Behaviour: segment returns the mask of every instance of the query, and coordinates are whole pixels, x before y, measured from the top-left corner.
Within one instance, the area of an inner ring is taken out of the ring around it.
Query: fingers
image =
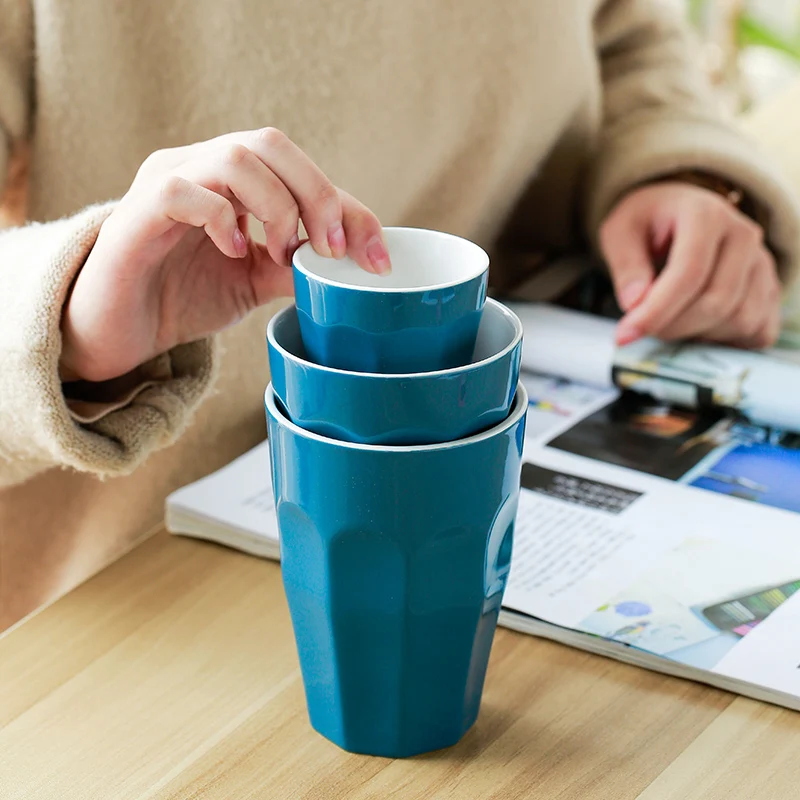
[[[739,305],[725,322],[708,332],[706,338],[714,341],[726,343],[745,348],[762,348],[774,344],[780,332],[780,300],[781,290],[774,259],[768,251],[762,248],[747,276],[747,292]]]
[[[343,224],[348,245],[347,254],[366,271],[381,275],[391,272],[390,258],[384,242],[382,228],[376,217],[362,204],[344,191],[339,190],[343,214]]]
[[[650,229],[646,218],[623,205],[614,211],[601,227],[599,236],[602,253],[611,274],[618,303],[622,311],[629,311],[643,298],[655,278],[655,272],[650,251]]]
[[[684,212],[677,221],[672,245],[665,267],[642,302],[624,317],[617,329],[617,340],[620,345],[648,335],[661,335],[675,319],[679,317],[705,287],[716,264],[722,226],[710,224],[709,212],[705,215]],[[712,213],[727,213],[727,209],[719,210],[715,208]]]
[[[250,212],[264,225],[268,252],[276,263],[286,266],[290,265],[290,254],[296,248],[298,241],[299,208],[295,199],[280,179],[248,148],[239,143],[228,143],[221,146],[209,157],[198,158],[179,167],[177,171],[181,176],[238,202],[234,203],[237,213]]]
[[[762,251],[746,227],[736,227],[726,236],[721,245],[716,266],[705,290],[695,298],[685,310],[660,332],[661,337],[667,339],[682,339],[701,336],[708,337],[711,333],[727,323],[744,302],[748,289],[748,280],[755,270],[757,260]]]
[[[314,249],[322,256],[340,258],[348,254],[367,271],[386,273],[390,267],[379,221],[366,207],[338,190],[310,158],[284,134],[275,128],[265,128],[260,130],[231,133],[196,145],[159,151],[151,155],[142,167],[136,181],[145,184],[161,171],[187,180],[232,202],[235,215],[247,210],[264,224],[269,254],[276,263],[287,265],[298,244],[298,220],[302,221]]]
[[[767,304],[768,310],[767,319],[763,328],[759,333],[753,346],[757,348],[771,347],[777,343],[782,329],[782,307],[783,289],[772,254],[768,253],[764,268],[769,274],[767,281]]]
[[[762,228],[713,192],[677,181],[658,183],[632,190],[609,215],[601,230],[601,246],[610,267],[620,304],[627,312],[617,328],[617,343],[624,344],[650,334],[668,340],[696,337],[748,347],[763,347],[776,341],[780,327],[780,283],[774,260],[764,244]],[[638,300],[639,288],[646,279],[650,260],[669,245],[665,266]]]
[[[161,181],[157,201],[158,216],[154,217],[149,213],[146,218],[146,223],[158,222],[159,217],[170,225],[180,223],[205,229],[206,233],[222,253],[231,258],[240,258],[247,254],[247,243],[238,225],[237,217],[232,203],[221,195],[177,175],[168,175]],[[149,231],[150,235],[155,236],[163,231]]]
[[[259,130],[225,135],[218,140],[239,142],[252,150],[258,157],[282,182],[294,198],[310,241],[316,252],[323,256],[339,258],[349,255],[364,269],[382,274],[390,270],[383,240],[381,226],[376,216],[362,204],[335,187],[318,166],[285,134],[273,127]],[[368,236],[372,257],[366,257],[365,230]],[[351,232],[355,239],[351,242],[349,236]]]
[[[337,189],[314,162],[290,139],[278,129],[268,127],[260,130],[231,133],[210,141],[209,145],[229,144],[241,144],[249,149],[277,176],[294,198],[313,247],[322,256],[340,258],[346,254],[347,246],[343,225],[341,204]]]

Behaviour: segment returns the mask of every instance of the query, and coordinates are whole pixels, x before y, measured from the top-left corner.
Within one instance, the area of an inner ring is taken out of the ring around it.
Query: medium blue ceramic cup
[[[282,411],[270,386],[265,395],[274,490],[281,543],[282,574],[297,644],[311,723],[317,731],[348,751],[390,757],[403,757],[452,745],[471,727],[478,713],[489,654],[509,568],[519,486],[527,395],[520,383],[509,418],[488,431],[453,443],[414,447],[381,447],[333,441],[295,426]]]
[[[294,288],[302,338],[310,360],[318,364],[344,370],[375,373],[410,373],[446,369],[467,364],[472,355],[486,293],[489,259],[480,247],[462,238],[441,232],[410,228],[385,228],[384,233],[393,268],[389,276],[379,276],[365,271],[348,258],[339,260],[318,256],[309,243],[298,248],[293,259]]]
[[[297,311],[293,306],[285,309],[270,320],[267,332],[272,387],[291,420],[302,428],[333,438],[353,442],[390,445],[423,444],[457,440],[498,424],[508,416],[518,381],[523,326],[515,314],[489,298],[485,305],[471,362],[465,366],[440,371],[391,375],[344,371],[317,365],[308,360],[301,340]]]

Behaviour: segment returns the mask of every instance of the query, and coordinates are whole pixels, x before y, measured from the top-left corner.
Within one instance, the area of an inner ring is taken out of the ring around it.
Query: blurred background
[[[722,101],[733,111],[746,111],[786,86],[800,73],[800,0],[669,0],[687,15],[699,39],[699,56],[705,69],[721,92]]]
[[[668,0],[687,16],[698,39],[698,58],[719,92],[720,102],[732,113],[761,117],[759,127],[786,128],[786,134],[775,133],[780,138],[786,138],[793,126],[783,126],[784,115],[794,113],[787,105],[794,105],[798,96],[797,86],[800,82],[800,0]],[[785,304],[783,344],[790,347],[800,347],[800,278],[788,290]],[[766,114],[759,114],[760,109],[765,109],[770,98],[777,100]],[[777,97],[784,88],[788,90],[786,97]],[[796,87],[793,93],[790,88],[793,83]]]

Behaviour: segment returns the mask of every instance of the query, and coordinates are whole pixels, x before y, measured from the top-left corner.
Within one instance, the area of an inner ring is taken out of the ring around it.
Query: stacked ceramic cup
[[[518,493],[527,396],[518,379],[522,332],[517,316],[486,296],[488,257],[478,246],[452,235],[418,229],[388,228],[384,231],[393,269],[389,276],[368,274],[351,261],[321,258],[306,244],[294,256],[295,305],[279,313],[268,326],[268,341],[272,383],[265,394],[284,583],[297,643],[311,724],[322,734],[349,751],[399,758],[457,743],[477,717],[489,653],[509,567]]]

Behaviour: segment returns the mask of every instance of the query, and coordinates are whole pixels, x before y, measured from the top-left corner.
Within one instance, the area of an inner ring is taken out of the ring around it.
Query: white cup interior
[[[442,232],[413,228],[388,228],[383,230],[392,265],[392,272],[384,277],[366,272],[347,256],[340,260],[319,256],[308,242],[295,252],[294,264],[297,269],[328,284],[380,291],[392,291],[427,290],[455,285],[479,276],[488,268],[489,260],[487,253],[477,245],[463,238]]]
[[[473,364],[493,357],[504,352],[513,347],[521,336],[521,326],[504,306],[488,298],[482,313],[472,360]]]

